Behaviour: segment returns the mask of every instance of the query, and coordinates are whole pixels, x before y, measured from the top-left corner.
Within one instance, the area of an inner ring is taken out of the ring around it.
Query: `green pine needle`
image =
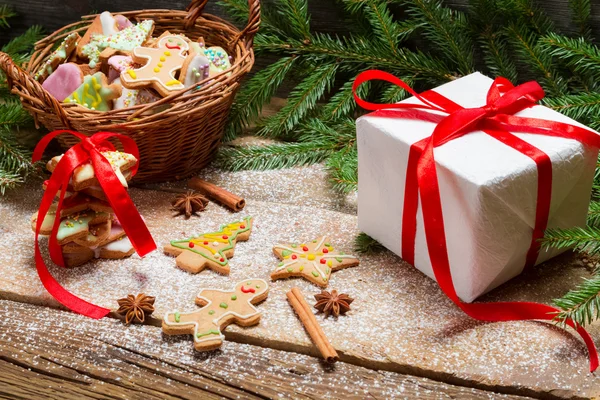
[[[356,77],[353,77],[352,79],[345,83],[323,108],[320,114],[321,118],[326,121],[336,120],[345,117],[350,116],[357,106],[352,89],[353,84]],[[368,82],[358,87],[357,94],[360,98],[364,98],[368,94],[370,87],[369,81]]]
[[[16,56],[23,53],[30,53],[35,43],[43,38],[44,36],[42,27],[34,25],[27,29],[27,31],[22,35],[18,36],[14,38],[2,47],[2,51],[10,55],[14,58]]]
[[[262,126],[258,133],[260,136],[277,137],[282,136],[292,130],[308,112],[314,108],[317,102],[324,94],[330,90],[334,82],[336,72],[339,66],[336,63],[317,66],[302,82],[301,81],[289,95],[286,105],[275,115],[263,121]]]
[[[578,28],[579,35],[587,39],[591,39],[591,29],[589,25],[589,22],[591,14],[591,6],[589,0],[569,0],[569,4],[572,14],[572,19],[574,23]]]
[[[573,290],[570,291],[561,298],[554,301],[554,304],[563,310],[555,316],[556,320],[564,324],[568,318],[583,326],[589,325],[594,321],[600,319],[600,274],[596,274],[591,279],[584,279],[583,283]]]
[[[577,251],[584,252],[593,255],[600,253],[600,227],[588,226],[586,227],[576,227],[564,229],[558,228],[546,230],[544,237],[540,241],[544,248],[570,248],[574,247]]]
[[[587,221],[588,225],[592,226],[596,226],[600,224],[600,202],[598,201],[591,201],[589,207]]]
[[[23,178],[20,174],[11,172],[10,171],[6,171],[0,168],[0,195],[4,195],[7,190],[13,189],[20,184],[24,182]]]
[[[235,103],[232,108],[229,119],[229,122],[223,141],[229,141],[233,139],[241,133],[243,128],[247,127],[259,114],[263,106],[269,101],[290,71],[294,65],[295,57],[284,57],[256,73],[253,77],[248,80],[237,95]]]
[[[382,245],[374,239],[365,233],[361,232],[355,239],[354,248],[357,253],[366,254],[371,254],[380,251],[384,249],[383,245]]]
[[[308,10],[307,1],[305,0],[280,0],[282,7],[282,13],[288,22],[291,30],[297,39],[307,40],[312,37],[310,30],[310,19],[307,10]]]
[[[571,94],[553,98],[549,97],[542,100],[542,104],[569,117],[582,122],[589,121],[589,117],[592,116],[600,115],[600,92],[593,93],[589,93]]]
[[[12,7],[6,4],[2,4],[4,5],[0,5],[0,28],[10,28],[10,26],[7,20],[17,15],[14,11]]]
[[[546,51],[549,55],[557,58],[583,76],[597,81],[600,77],[600,49],[596,46],[588,42],[583,38],[574,39],[553,33],[551,33],[541,39],[542,49]]]
[[[222,147],[219,152],[217,158],[217,164],[220,168],[231,171],[248,170],[263,170],[289,168],[295,166],[310,165],[322,161],[333,153],[333,148],[329,145],[310,142],[308,143],[280,143],[263,146],[227,147]]]

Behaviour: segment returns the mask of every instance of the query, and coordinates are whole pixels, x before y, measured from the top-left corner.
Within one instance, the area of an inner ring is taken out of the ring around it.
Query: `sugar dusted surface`
[[[200,216],[185,220],[169,210],[169,201],[175,194],[131,188],[131,196],[146,221],[160,249],[141,260],[137,255],[125,260],[99,260],[71,270],[51,266],[52,274],[70,291],[97,304],[116,309],[116,300],[130,293],[143,292],[156,297],[157,317],[175,308],[182,311],[195,309],[194,298],[202,287],[230,289],[237,281],[251,277],[267,279],[278,264],[271,247],[278,242],[310,240],[326,233],[335,247],[351,254],[356,234],[356,197],[333,195],[321,165],[281,171],[224,173],[210,168],[204,172],[204,177],[246,198],[247,206],[243,213],[233,214],[212,202]],[[349,313],[336,319],[317,316],[330,340],[345,360],[366,366],[479,384],[491,387],[520,387],[532,393],[554,391],[565,395],[600,396],[600,378],[589,374],[586,350],[582,343],[569,333],[545,323],[536,322],[482,323],[471,320],[448,300],[435,283],[388,251],[373,255],[360,256],[361,265],[333,273],[329,287],[350,294],[355,300]],[[41,182],[35,181],[7,196],[0,201],[0,294],[4,297],[42,303],[55,304],[39,282],[33,261],[33,237],[28,219],[38,206],[42,195]],[[231,263],[231,275],[225,278],[208,269],[197,275],[191,275],[176,268],[174,259],[162,254],[161,249],[168,241],[215,229],[244,215],[251,215],[256,219],[250,241],[237,243]],[[257,307],[264,312],[260,325],[250,328],[228,327],[225,334],[234,340],[314,354],[315,349],[286,300],[285,292],[298,285],[312,305],[319,289],[307,281],[298,278],[271,282],[269,298]],[[584,262],[572,255],[564,255],[493,291],[481,300],[521,300],[549,302],[589,275]],[[600,346],[600,325],[589,327],[593,337]],[[177,344],[193,348],[190,338]],[[165,187],[183,187],[183,183],[173,183]]]

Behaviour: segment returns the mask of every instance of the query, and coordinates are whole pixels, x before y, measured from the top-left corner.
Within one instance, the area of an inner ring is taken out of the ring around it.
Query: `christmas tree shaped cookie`
[[[241,220],[221,226],[218,231],[200,234],[189,239],[172,241],[164,247],[165,254],[177,257],[176,264],[179,268],[194,274],[201,272],[204,268],[208,267],[217,272],[228,275],[230,271],[228,261],[234,254],[234,247],[238,241],[247,241],[251,233],[253,219],[249,216]]]
[[[326,287],[329,281],[330,274],[337,270],[358,265],[360,261],[355,257],[336,250],[331,244],[326,237],[321,237],[316,240],[309,242],[299,244],[295,243],[274,246],[273,250],[275,255],[282,260],[271,276],[273,280],[291,277],[302,277],[322,287]]]
[[[221,346],[224,338],[220,330],[233,322],[241,326],[249,326],[259,323],[261,313],[253,305],[266,299],[268,292],[268,283],[261,279],[249,279],[237,283],[234,290],[228,291],[213,289],[203,289],[196,298],[196,304],[203,308],[192,312],[180,312],[176,311],[165,314],[162,325],[163,333],[171,335],[193,334],[194,339],[194,348],[198,351],[212,350]]]

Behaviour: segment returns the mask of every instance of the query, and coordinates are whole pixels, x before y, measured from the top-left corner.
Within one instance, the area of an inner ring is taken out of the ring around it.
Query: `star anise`
[[[209,201],[206,197],[198,193],[190,191],[189,192],[182,194],[176,196],[171,202],[173,210],[178,212],[178,214],[185,214],[185,218],[187,219],[191,217],[191,215],[204,210]]]
[[[332,290],[331,293],[323,290],[321,293],[314,296],[317,301],[314,307],[320,312],[325,313],[326,316],[332,314],[337,317],[341,314],[345,314],[346,312],[350,310],[350,305],[354,300],[346,294],[338,294],[337,290]]]
[[[151,315],[154,311],[154,306],[155,298],[142,293],[135,296],[131,294],[124,298],[117,300],[119,307],[117,313],[125,316],[125,323],[135,322],[144,323],[146,315]]]

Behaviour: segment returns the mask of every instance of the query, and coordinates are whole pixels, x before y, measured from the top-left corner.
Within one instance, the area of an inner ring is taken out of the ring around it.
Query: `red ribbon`
[[[91,162],[96,177],[105,194],[110,205],[137,253],[142,256],[156,249],[156,245],[139,213],[115,173],[109,161],[102,155],[101,151],[115,151],[114,145],[107,140],[112,137],[119,139],[122,144],[125,152],[131,154],[139,160],[139,153],[135,142],[130,138],[119,134],[108,132],[99,132],[90,137],[77,132],[66,130],[52,131],[42,138],[33,152],[32,161],[36,162],[41,159],[45,149],[51,140],[60,134],[67,133],[80,138],[81,142],[66,151],[50,177],[39,208],[35,236],[35,258],[38,274],[45,288],[55,299],[68,308],[73,311],[95,319],[101,318],[107,315],[111,310],[90,303],[74,295],[61,286],[50,273],[41,255],[39,247],[38,238],[42,223],[57,195],[60,191],[56,212],[56,216],[49,240],[49,250],[51,258],[56,264],[64,267],[64,263],[61,249],[56,238],[56,234],[60,224],[60,213],[65,194],[73,172],[76,167],[85,163]],[[132,177],[137,171],[137,163],[132,170]]]
[[[506,78],[496,78],[488,91],[486,105],[476,108],[464,108],[433,90],[418,94],[399,78],[380,70],[370,70],[359,74],[352,87],[356,101],[363,108],[375,111],[368,116],[378,117],[415,119],[437,123],[432,135],[411,145],[408,162],[402,223],[402,258],[413,265],[419,192],[421,200],[426,241],[434,275],[439,285],[446,295],[469,316],[482,321],[552,320],[558,309],[544,304],[529,302],[462,303],[456,293],[451,274],[446,242],[440,194],[434,156],[434,148],[476,130],[480,130],[532,159],[536,164],[538,172],[538,183],[535,224],[532,234],[532,240],[526,259],[526,266],[534,266],[540,247],[539,240],[543,235],[546,228],[549,214],[552,184],[552,166],[549,157],[539,149],[509,132],[514,131],[573,139],[591,147],[600,148],[600,137],[593,131],[561,122],[515,116],[517,112],[533,106],[544,97],[544,92],[537,82],[530,82],[514,87]],[[361,84],[371,80],[382,80],[399,86],[420,100],[422,104],[378,104],[365,101],[357,97],[356,90]],[[589,353],[591,372],[595,370],[599,363],[597,350],[591,337],[580,325],[568,319],[566,324],[574,328],[584,341]],[[430,111],[441,112],[447,115],[434,114]]]

